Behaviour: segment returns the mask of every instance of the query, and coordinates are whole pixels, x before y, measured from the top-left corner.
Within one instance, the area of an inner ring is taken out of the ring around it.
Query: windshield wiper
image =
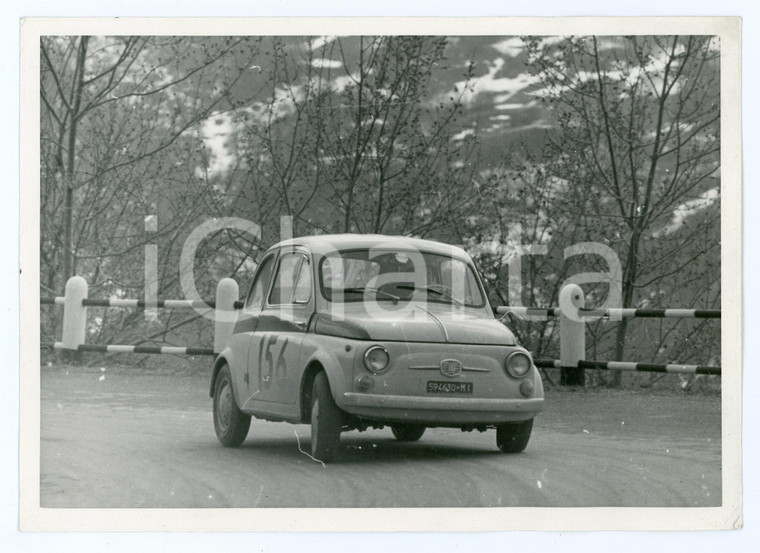
[[[450,291],[446,290],[442,290],[438,288],[429,286],[425,287],[410,285],[399,284],[395,286],[397,289],[406,290],[419,290],[424,291],[438,295],[455,303],[464,306],[465,302],[460,299],[455,297]]]
[[[363,294],[366,292],[374,293],[377,295],[382,295],[391,299],[396,304],[401,298],[397,296],[380,289],[368,287],[352,287],[348,288],[343,288],[341,292],[348,293],[359,293]]]

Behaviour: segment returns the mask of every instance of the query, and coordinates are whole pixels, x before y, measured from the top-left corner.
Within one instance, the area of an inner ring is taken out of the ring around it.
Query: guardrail
[[[580,315],[592,317],[625,318],[643,317],[648,318],[721,318],[721,310],[695,309],[651,309],[623,308],[603,309],[583,308],[578,310]],[[500,306],[496,308],[497,314],[506,314],[510,312],[523,316],[529,316],[535,318],[548,318],[561,316],[561,308],[545,308]]]
[[[534,363],[537,367],[548,368],[593,369],[627,371],[669,373],[708,375],[717,375],[721,374],[720,367],[683,364],[657,364],[630,362],[621,362],[611,361],[607,362],[580,360],[573,366],[568,367],[562,364],[560,360],[542,359],[535,359]]]
[[[548,368],[558,368],[563,371],[562,382],[571,385],[584,385],[584,369],[711,375],[721,375],[721,367],[684,364],[658,364],[616,361],[585,360],[585,330],[586,318],[595,319],[602,317],[618,319],[639,317],[648,318],[687,318],[720,319],[721,310],[701,309],[639,309],[627,308],[605,309],[591,309],[585,307],[585,297],[582,288],[575,284],[568,284],[560,292],[560,305],[573,305],[579,316],[572,318],[563,313],[560,307],[546,308],[501,306],[496,308],[497,314],[506,316],[511,313],[536,319],[558,318],[560,330],[560,359],[535,359],[534,363],[537,367]]]
[[[64,297],[41,297],[41,305],[61,305],[64,309],[61,342],[41,344],[54,350],[111,353],[174,354],[213,356],[221,352],[233,331],[236,319],[233,313],[243,307],[237,283],[231,278],[222,279],[217,286],[215,301],[183,300],[89,299],[86,280],[78,275],[67,280]],[[558,318],[560,330],[560,359],[534,359],[536,367],[563,369],[563,383],[583,385],[583,369],[713,375],[721,375],[721,367],[684,364],[657,364],[619,361],[598,361],[585,359],[585,318],[689,318],[720,319],[721,310],[695,309],[585,309],[585,297],[579,285],[569,284],[560,291],[561,305],[572,305],[581,318],[570,318],[559,308],[544,308],[499,306],[495,311],[504,317],[510,313],[539,319]],[[214,348],[200,348],[171,346],[107,345],[85,345],[87,307],[188,309],[214,311]]]
[[[39,302],[44,305],[62,305],[64,310],[61,342],[40,344],[55,350],[112,353],[177,354],[213,356],[222,351],[234,328],[236,317],[231,314],[243,307],[243,302],[239,301],[239,289],[236,281],[230,278],[222,279],[217,285],[215,301],[191,300],[161,300],[151,301],[132,299],[88,299],[88,286],[86,280],[78,275],[67,280],[64,297],[42,297]],[[215,311],[214,344],[213,348],[198,348],[169,346],[105,345],[93,345],[85,344],[85,332],[88,307],[191,309],[198,311]]]

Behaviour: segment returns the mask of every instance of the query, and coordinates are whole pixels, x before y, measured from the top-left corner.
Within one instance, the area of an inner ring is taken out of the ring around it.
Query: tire
[[[213,409],[214,428],[219,442],[226,447],[237,447],[243,443],[249,431],[251,416],[243,413],[238,407],[234,397],[231,374],[228,366],[224,365],[217,375],[214,388]]]
[[[390,426],[393,434],[398,441],[405,442],[412,442],[417,441],[421,438],[427,428],[424,426],[412,424],[398,424]]]
[[[333,398],[325,372],[320,372],[315,378],[312,396],[311,423],[311,455],[316,459],[325,463],[330,462],[334,459],[339,446],[340,436],[342,428],[342,415]]]
[[[525,421],[512,423],[507,423],[497,426],[497,445],[500,450],[505,453],[518,453],[523,451],[527,446],[531,435],[533,423],[533,419]]]

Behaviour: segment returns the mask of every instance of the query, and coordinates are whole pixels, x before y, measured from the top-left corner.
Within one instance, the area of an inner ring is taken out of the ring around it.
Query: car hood
[[[482,313],[462,312],[456,314],[447,309],[415,306],[397,310],[383,309],[382,313],[368,313],[364,307],[345,304],[343,315],[321,313],[316,315],[314,329],[316,333],[364,340],[499,345],[517,345],[512,332],[496,319],[484,317]]]

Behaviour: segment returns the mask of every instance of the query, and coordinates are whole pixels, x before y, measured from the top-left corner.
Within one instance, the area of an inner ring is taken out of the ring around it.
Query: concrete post
[[[232,335],[238,316],[234,304],[238,300],[239,294],[239,290],[237,282],[230,278],[224,278],[218,283],[216,292],[215,315],[214,346],[213,351],[218,354],[223,350],[227,342]]]
[[[65,289],[64,308],[62,331],[62,344],[64,349],[77,350],[79,345],[84,344],[85,338],[86,316],[87,309],[82,303],[83,299],[87,298],[88,294],[88,286],[86,280],[80,276],[73,276],[67,281]]]
[[[582,288],[576,284],[568,284],[561,289],[559,298],[560,312],[560,360],[562,365],[560,383],[564,385],[584,386],[584,370],[579,368],[563,368],[566,367],[574,367],[578,361],[585,359],[585,319],[578,313],[578,309],[585,307],[585,298]]]

